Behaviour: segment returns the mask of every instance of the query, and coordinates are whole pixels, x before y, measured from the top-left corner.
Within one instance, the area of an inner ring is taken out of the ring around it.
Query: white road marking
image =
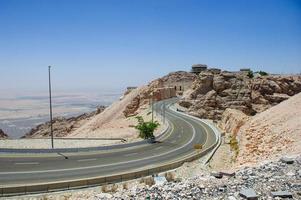
[[[134,153],[127,154],[124,156],[130,156],[139,154],[136,152]]]
[[[156,148],[154,149],[162,149],[164,147],[160,146]]]
[[[92,158],[90,159],[86,159],[76,160],[79,162],[85,162],[98,160],[96,158]]]
[[[174,149],[170,151],[165,152],[161,154],[156,155],[144,158],[127,161],[120,162],[116,163],[112,163],[103,165],[98,165],[83,167],[72,168],[60,169],[41,170],[37,171],[28,171],[10,172],[0,172],[0,175],[4,174],[8,175],[9,174],[25,174],[38,173],[42,173],[49,172],[47,173],[54,172],[61,172],[79,170],[90,169],[102,167],[107,167],[125,164],[141,161],[147,160],[148,159],[155,158],[169,154],[173,152],[175,152],[192,144],[193,139],[194,140],[196,133],[196,131],[192,124],[186,120],[172,113],[168,113],[171,115],[186,122],[192,128],[193,134],[190,140],[184,145],[180,147]]]
[[[22,163],[13,163],[16,165],[37,165],[40,163],[36,162],[26,162]]]

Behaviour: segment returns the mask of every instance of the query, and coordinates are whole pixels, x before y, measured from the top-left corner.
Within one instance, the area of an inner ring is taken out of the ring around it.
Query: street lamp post
[[[152,123],[154,120],[154,104],[153,100],[154,102],[153,94],[152,92],[151,96],[152,94],[151,101],[152,115]]]
[[[53,129],[52,114],[52,102],[51,87],[51,66],[48,66],[49,78],[49,95],[50,111],[50,123],[51,139],[51,143],[52,149],[54,148],[53,133]]]
[[[163,123],[165,123],[165,101],[163,101]]]

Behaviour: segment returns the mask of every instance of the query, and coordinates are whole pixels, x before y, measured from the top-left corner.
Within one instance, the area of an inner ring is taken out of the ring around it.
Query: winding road
[[[54,153],[24,154],[16,154],[0,152],[0,196],[9,193],[9,189],[5,190],[5,188],[23,187],[34,185],[38,186],[41,185],[60,183],[65,183],[76,180],[91,180],[95,177],[105,177],[137,171],[144,169],[151,169],[181,160],[195,154],[194,144],[203,144],[203,152],[215,146],[217,142],[217,138],[216,134],[208,124],[170,108],[176,99],[165,100],[166,109],[165,114],[167,122],[169,125],[164,134],[157,138],[158,143],[134,143],[130,145],[121,145],[109,147],[104,150],[98,150],[79,152],[68,152],[60,154]],[[163,106],[163,101],[155,104],[154,108],[157,113],[161,113]],[[12,193],[18,193],[17,189],[11,189]],[[69,189],[62,185],[60,189]],[[20,193],[25,191],[20,189]]]

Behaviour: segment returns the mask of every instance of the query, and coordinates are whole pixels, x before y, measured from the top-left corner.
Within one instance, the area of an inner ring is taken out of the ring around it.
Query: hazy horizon
[[[192,64],[201,63],[231,71],[244,67],[275,73],[301,73],[301,3],[297,1],[276,0],[270,1],[229,1],[225,2],[215,1],[176,0],[156,1],[133,1],[127,2],[118,0],[104,1],[72,1],[68,0],[56,1],[39,1],[35,0],[21,1],[8,1],[0,0],[0,23],[1,27],[0,38],[0,91],[2,95],[6,91],[10,92],[43,91],[47,92],[47,65],[53,66],[52,72],[54,92],[63,90],[67,91],[100,90],[123,90],[128,86],[139,86],[173,71],[182,70],[189,71]]]

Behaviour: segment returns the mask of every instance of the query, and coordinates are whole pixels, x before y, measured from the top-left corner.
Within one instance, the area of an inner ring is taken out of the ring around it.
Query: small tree
[[[134,127],[139,131],[139,137],[146,139],[153,138],[154,136],[153,134],[156,129],[157,129],[160,124],[156,121],[154,122],[150,121],[146,122],[144,120],[141,116],[137,116],[138,123],[139,124]]]
[[[269,74],[267,73],[268,72],[262,71],[257,72],[262,76],[267,76]]]
[[[253,78],[254,76],[253,71],[251,70],[247,72],[249,73],[246,75],[250,78]]]

